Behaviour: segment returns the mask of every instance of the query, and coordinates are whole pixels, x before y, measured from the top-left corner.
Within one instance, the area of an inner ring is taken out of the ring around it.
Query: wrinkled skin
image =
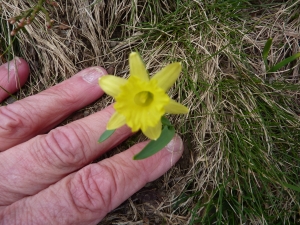
[[[110,158],[91,164],[92,161],[113,147],[119,144],[131,135],[130,129],[125,126],[119,129],[107,140],[102,144],[97,143],[99,136],[105,129],[107,123],[114,110],[112,106],[77,121],[55,128],[64,119],[73,112],[97,100],[104,93],[97,84],[97,78],[107,73],[102,67],[91,67],[80,72],[71,78],[36,95],[28,97],[9,105],[0,107],[0,224],[97,224],[109,212],[115,208],[146,184],[156,179],[165,173],[181,156],[183,150],[180,136],[175,136],[170,144],[161,151],[148,159],[137,161],[132,160],[133,156],[145,146],[148,142],[138,143],[127,150]],[[26,62],[22,59],[17,58],[13,63],[0,65],[0,86],[12,93],[17,91],[19,86],[25,83],[29,74],[29,68]],[[0,102],[9,96],[0,88]]]

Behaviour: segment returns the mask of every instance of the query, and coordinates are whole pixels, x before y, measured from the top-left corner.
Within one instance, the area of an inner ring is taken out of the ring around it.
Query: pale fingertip
[[[183,142],[181,138],[178,134],[175,134],[175,136],[173,138],[168,144],[165,148],[168,152],[172,153],[176,153],[181,155],[182,154],[184,149],[183,144]]]
[[[84,71],[84,73],[82,74],[81,75],[84,81],[91,84],[98,85],[98,81],[102,76],[107,75],[107,71],[104,68],[100,67],[92,67]]]
[[[22,83],[25,83],[29,74],[29,70],[30,71],[28,63],[23,59],[18,57],[15,57],[15,58],[8,62],[2,65],[4,69],[5,67],[6,73],[2,75],[14,75],[12,76],[18,75],[21,80],[25,82]],[[21,79],[22,78],[24,79]],[[21,81],[20,82],[21,84]]]
[[[17,57],[12,60],[0,66],[0,87],[2,87],[0,90],[0,102],[9,96],[9,94],[15,93],[18,90],[25,84],[28,78],[30,70],[28,63],[23,59]]]

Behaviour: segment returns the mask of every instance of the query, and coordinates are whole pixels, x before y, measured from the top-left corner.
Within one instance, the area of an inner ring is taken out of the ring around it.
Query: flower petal
[[[103,91],[107,94],[115,98],[120,92],[120,86],[125,84],[127,81],[127,80],[122,78],[111,75],[106,75],[99,78],[99,84]]]
[[[169,90],[169,89],[175,82],[179,76],[181,71],[181,63],[176,62],[168,65],[165,67],[160,71],[154,75],[151,79],[153,79],[157,80],[158,84],[158,86],[164,90],[165,91]]]
[[[144,64],[144,63],[141,58],[139,54],[135,52],[131,52],[133,53],[130,53],[129,60],[130,72],[130,76],[135,76],[139,78],[143,81],[149,81],[149,76]]]
[[[148,127],[144,130],[141,131],[144,133],[145,137],[146,135],[149,139],[153,140],[157,140],[161,134],[162,130],[162,125],[160,120],[155,127]]]
[[[126,124],[126,122],[125,117],[121,114],[120,114],[117,112],[115,112],[110,119],[107,125],[107,130],[113,130],[118,128]]]
[[[166,113],[173,114],[185,114],[189,112],[189,109],[183,105],[171,99],[170,100],[169,104],[164,107],[166,112]]]

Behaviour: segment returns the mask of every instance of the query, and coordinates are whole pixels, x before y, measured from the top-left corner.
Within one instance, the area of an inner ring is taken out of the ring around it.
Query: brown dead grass
[[[20,32],[19,39],[22,55],[29,63],[31,68],[31,78],[17,98],[22,98],[37,93],[62,81],[84,68],[97,65],[103,67],[119,76],[127,76],[128,72],[127,56],[137,45],[148,67],[152,74],[167,64],[169,59],[175,58],[182,61],[188,68],[197,65],[191,65],[186,51],[180,44],[166,41],[163,45],[141,38],[148,30],[134,29],[143,19],[144,1],[134,1],[141,3],[137,6],[131,1],[101,1],[94,5],[87,1],[72,1],[59,1],[59,7],[51,11],[51,17],[56,21],[52,30],[45,30],[45,21],[42,15],[31,25],[26,27],[27,33]],[[223,124],[215,123],[214,112],[217,106],[214,101],[214,97],[209,88],[200,96],[210,114],[202,115],[202,102],[195,102],[194,92],[189,89],[186,90],[185,99],[177,95],[187,81],[183,79],[183,84],[177,85],[171,90],[171,94],[179,99],[194,112],[194,119],[199,119],[194,125],[194,131],[184,131],[187,149],[182,160],[163,177],[148,185],[111,213],[100,224],[174,224],[187,224],[191,218],[190,208],[194,207],[195,199],[190,198],[181,203],[181,207],[175,212],[172,204],[177,197],[183,194],[188,184],[193,185],[188,189],[202,192],[201,197],[207,199],[211,191],[218,182],[217,176],[220,171],[230,171],[227,162],[220,161],[223,157],[219,141],[209,138],[214,138],[214,133],[224,130]],[[243,36],[244,50],[258,57],[248,58],[249,65],[255,74],[262,79],[279,80],[283,78],[278,73],[271,77],[265,77],[265,70],[260,55],[267,38],[273,37],[274,42],[269,59],[274,65],[280,55],[282,59],[291,54],[299,51],[299,18],[288,21],[286,14],[288,10],[284,4],[269,9],[269,15],[261,14],[259,10],[253,14],[252,21],[244,22],[254,26],[251,31],[245,29],[240,31]],[[213,84],[219,76],[235,77],[235,65],[245,66],[239,60],[239,56],[225,50],[224,54],[214,56],[203,65],[202,70],[203,79],[208,86]],[[217,25],[210,27],[210,33],[204,38],[195,35],[190,37],[199,55],[211,55],[229,44],[227,39],[220,36],[220,29]],[[28,8],[30,4],[20,1],[9,0],[3,3],[3,17],[9,18]],[[87,115],[103,108],[113,100],[109,97],[105,97],[78,113],[80,117],[87,110]],[[288,82],[299,82],[299,64],[294,64],[293,75],[288,78]],[[195,70],[191,70],[188,78],[195,82],[199,82],[199,76]],[[185,123],[184,117],[172,117],[178,128]],[[160,1],[160,9],[167,11],[173,9],[164,1]],[[282,39],[291,48],[285,48],[281,46]],[[132,139],[126,144],[130,145],[136,140]],[[131,21],[132,27],[125,26]],[[169,34],[165,34],[164,38],[168,38]],[[232,108],[236,106],[226,106]],[[199,213],[203,213],[200,208]],[[205,144],[209,142],[210,146]]]

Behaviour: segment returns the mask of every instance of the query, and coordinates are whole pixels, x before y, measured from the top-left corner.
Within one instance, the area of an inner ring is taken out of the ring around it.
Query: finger
[[[132,134],[130,129],[125,126],[119,129],[107,140],[100,144],[97,142],[100,136],[106,129],[106,125],[114,111],[113,107],[111,106],[103,110],[94,114],[61,127],[55,129],[44,135],[40,135],[26,142],[1,153],[0,156],[0,193],[6,193],[0,195],[0,205],[7,205],[26,196],[33,195],[52,184],[58,181],[67,175],[81,168],[91,162],[102,154],[123,141]]]
[[[20,58],[17,57],[11,61],[0,66],[0,102],[1,102],[11,94],[16,92],[20,87],[24,85],[28,77],[29,73],[29,66],[26,61]]]
[[[54,185],[40,192],[36,195],[19,201],[9,206],[3,211],[4,219],[6,224],[17,224],[21,222],[26,223],[25,219],[29,218],[31,224],[46,224],[51,222],[53,224],[95,224],[101,220],[106,214],[115,208],[137,191],[143,187],[147,182],[151,182],[164,174],[181,157],[183,150],[182,140],[177,135],[170,144],[161,151],[147,159],[136,161],[132,160],[133,155],[139,152],[146,144],[145,142],[136,145],[128,150],[96,164],[92,164],[87,166],[78,172],[70,175]],[[28,217],[28,212],[32,212]]]
[[[37,135],[48,131],[53,127],[62,121],[73,112],[91,103],[99,98],[104,92],[98,87],[98,78],[107,73],[102,67],[92,67],[79,72],[78,74],[67,80],[36,95],[28,97],[9,105],[0,107],[0,151],[3,151],[13,146],[28,140]]]

